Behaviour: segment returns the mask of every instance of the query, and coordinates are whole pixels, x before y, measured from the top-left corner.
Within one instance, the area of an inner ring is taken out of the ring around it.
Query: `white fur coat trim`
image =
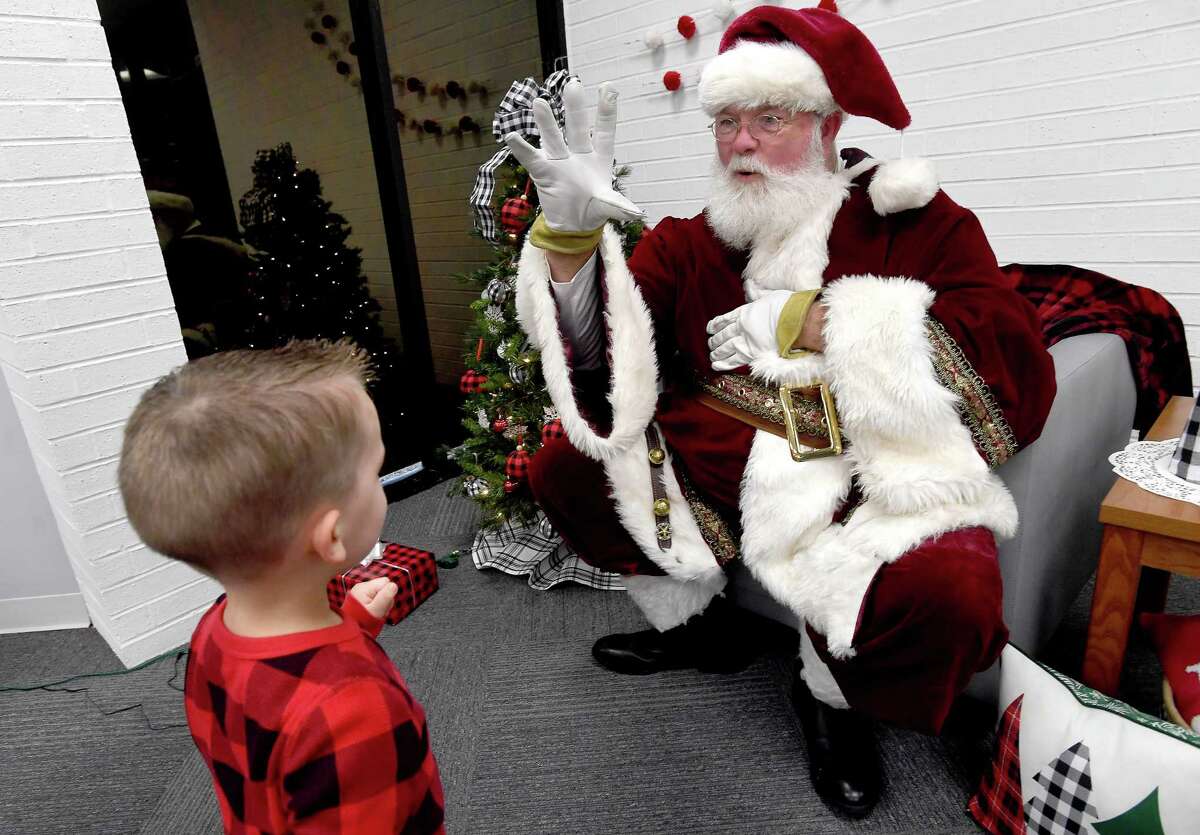
[[[683,623],[706,608],[714,596],[723,590],[725,575],[718,570],[719,577],[687,581],[683,581],[671,576],[637,575],[624,577],[625,586],[630,597],[655,629],[665,631]]]
[[[651,317],[626,265],[618,235],[611,227],[605,227],[600,250],[604,265],[607,296],[605,316],[609,337],[609,358],[611,373],[609,398],[613,412],[613,429],[607,437],[599,436],[581,415],[576,403],[558,321],[557,307],[550,285],[550,272],[545,254],[527,241],[523,249],[518,268],[516,308],[520,323],[540,352],[544,378],[568,438],[577,449],[595,460],[604,461],[626,450],[641,437],[653,416],[657,398],[657,368]]]
[[[665,552],[658,547],[645,430],[652,418],[657,398],[658,377],[651,317],[626,265],[618,236],[606,227],[600,253],[604,263],[606,296],[604,315],[609,336],[610,396],[614,419],[613,432],[606,438],[598,436],[578,411],[557,316],[557,306],[550,287],[549,268],[544,254],[527,242],[519,263],[516,305],[520,322],[540,351],[545,381],[570,442],[581,452],[602,462],[613,492],[618,515],[645,555],[670,574],[668,578],[635,579],[629,587],[631,596],[656,628],[667,629],[680,624],[704,608],[727,581],[701,534],[672,471],[670,451],[664,465],[664,484],[671,506],[672,548]]]
[[[1007,491],[977,451],[958,410],[958,395],[941,384],[934,370],[932,346],[926,328],[926,316],[935,294],[926,284],[912,279],[864,275],[844,277],[828,286],[823,296],[828,312],[824,333],[826,376],[836,401],[840,423],[851,441],[849,454],[867,498],[878,502],[890,513],[917,513],[942,505],[992,504],[994,496]],[[1015,533],[1015,505],[990,525],[1000,537]]]
[[[841,425],[851,442],[846,455],[795,464],[782,438],[757,432],[741,487],[742,555],[747,567],[769,593],[824,635],[834,657],[850,657],[862,602],[878,569],[935,535],[978,524],[1005,538],[1016,531],[1016,507],[1008,491],[980,457],[956,407],[957,396],[942,385],[935,374],[925,320],[935,294],[926,284],[910,279],[852,275],[830,284],[822,298],[828,307],[821,375],[834,393]],[[827,523],[848,492],[852,473],[857,474],[865,499],[845,526]]]
[[[803,665],[800,673],[801,677],[814,697],[825,704],[836,709],[848,709],[849,705],[841,689],[828,666],[822,660],[815,650],[804,624],[800,624],[800,650],[799,657]]]
[[[652,511],[654,501],[646,440],[642,437],[626,452],[604,463],[605,471],[614,494],[617,512],[624,526],[647,557],[665,571],[684,581],[711,579],[713,573],[724,576],[703,538],[673,473],[671,452],[664,447],[667,456],[663,465],[663,485],[671,507],[669,519],[672,529],[672,545],[666,552],[658,546],[656,518]]]

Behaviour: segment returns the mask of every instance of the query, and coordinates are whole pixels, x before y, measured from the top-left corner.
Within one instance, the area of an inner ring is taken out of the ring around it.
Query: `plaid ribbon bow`
[[[566,69],[554,72],[540,85],[531,77],[513,82],[496,111],[493,122],[493,135],[498,143],[508,134],[515,132],[527,140],[541,137],[534,121],[531,108],[535,98],[543,98],[548,102],[558,125],[562,129],[564,122],[562,91],[570,76]],[[504,146],[479,168],[469,201],[473,211],[475,226],[485,240],[494,243],[498,241],[500,229],[492,202],[495,188],[495,170],[511,156],[507,146]]]
[[[1171,472],[1178,477],[1189,482],[1200,483],[1200,454],[1196,454],[1200,448],[1200,399],[1194,405],[1185,430],[1179,440],[1178,445],[1171,462]]]

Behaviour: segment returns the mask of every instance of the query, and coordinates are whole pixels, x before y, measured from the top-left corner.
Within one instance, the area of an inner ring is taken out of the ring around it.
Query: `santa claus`
[[[626,574],[627,589],[653,628],[600,638],[592,650],[599,663],[617,672],[641,674],[687,666],[716,671],[740,671],[754,657],[735,609],[723,599],[727,564],[739,558],[767,590],[803,620],[796,699],[817,790],[848,815],[866,815],[879,798],[881,779],[870,723],[880,720],[935,733],[972,674],[993,664],[1006,641],[995,541],[1018,525],[1015,504],[993,469],[1038,436],[1054,394],[1054,372],[1033,308],[1006,283],[976,218],[938,190],[931,166],[917,159],[880,163],[859,151],[836,151],[835,140],[847,113],[903,130],[911,119],[890,76],[868,38],[834,11],[763,6],[732,21],[699,84],[715,143],[711,195],[705,212],[689,219],[666,218],[644,237],[627,263],[608,221],[641,217],[640,209],[612,189],[617,94],[602,87],[594,129],[590,132],[580,83],[565,88],[565,136],[545,101],[534,102],[540,150],[511,134],[505,141],[536,183],[542,209],[521,255],[516,308],[541,354],[546,382],[567,433],[534,457],[529,484],[555,529],[590,563]]]

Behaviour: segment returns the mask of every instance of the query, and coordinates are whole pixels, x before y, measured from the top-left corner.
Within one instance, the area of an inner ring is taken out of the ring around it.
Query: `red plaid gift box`
[[[390,624],[396,624],[436,591],[438,587],[437,568],[434,555],[429,552],[394,543],[380,543],[382,553],[377,558],[371,559],[330,580],[327,589],[332,608],[340,609],[350,588],[358,583],[385,576],[397,584],[398,590],[394,603],[385,620]]]

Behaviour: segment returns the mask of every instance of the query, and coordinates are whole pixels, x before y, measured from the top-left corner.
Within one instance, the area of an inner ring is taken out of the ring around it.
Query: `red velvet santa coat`
[[[720,243],[702,214],[687,220],[666,218],[642,240],[626,266],[616,233],[606,229],[601,249],[613,427],[602,437],[578,412],[544,254],[527,244],[519,268],[517,307],[522,323],[541,351],[547,385],[573,446],[605,464],[622,522],[645,552],[668,576],[628,577],[628,590],[655,627],[666,630],[702,610],[726,582],[713,550],[724,547],[715,514],[685,500],[678,476],[680,470],[710,506],[741,514],[740,557],[769,592],[825,636],[834,656],[849,657],[860,605],[879,565],[897,559],[929,536],[980,524],[1003,538],[1016,532],[1015,503],[992,468],[1038,437],[1055,391],[1053,363],[1045,349],[1034,310],[1005,280],[975,216],[938,191],[926,205],[886,215],[869,171],[778,245],[740,254]],[[783,438],[745,425],[687,397],[683,381],[695,374],[711,377],[706,322],[772,289],[804,290],[820,286],[828,309],[825,352],[791,360],[769,355],[755,360],[750,372],[771,385],[828,383],[850,445],[844,455],[796,463]],[[660,550],[656,541],[645,427],[656,420],[675,466],[665,468],[673,537],[670,550]],[[832,522],[854,475],[865,499],[844,525]]]

